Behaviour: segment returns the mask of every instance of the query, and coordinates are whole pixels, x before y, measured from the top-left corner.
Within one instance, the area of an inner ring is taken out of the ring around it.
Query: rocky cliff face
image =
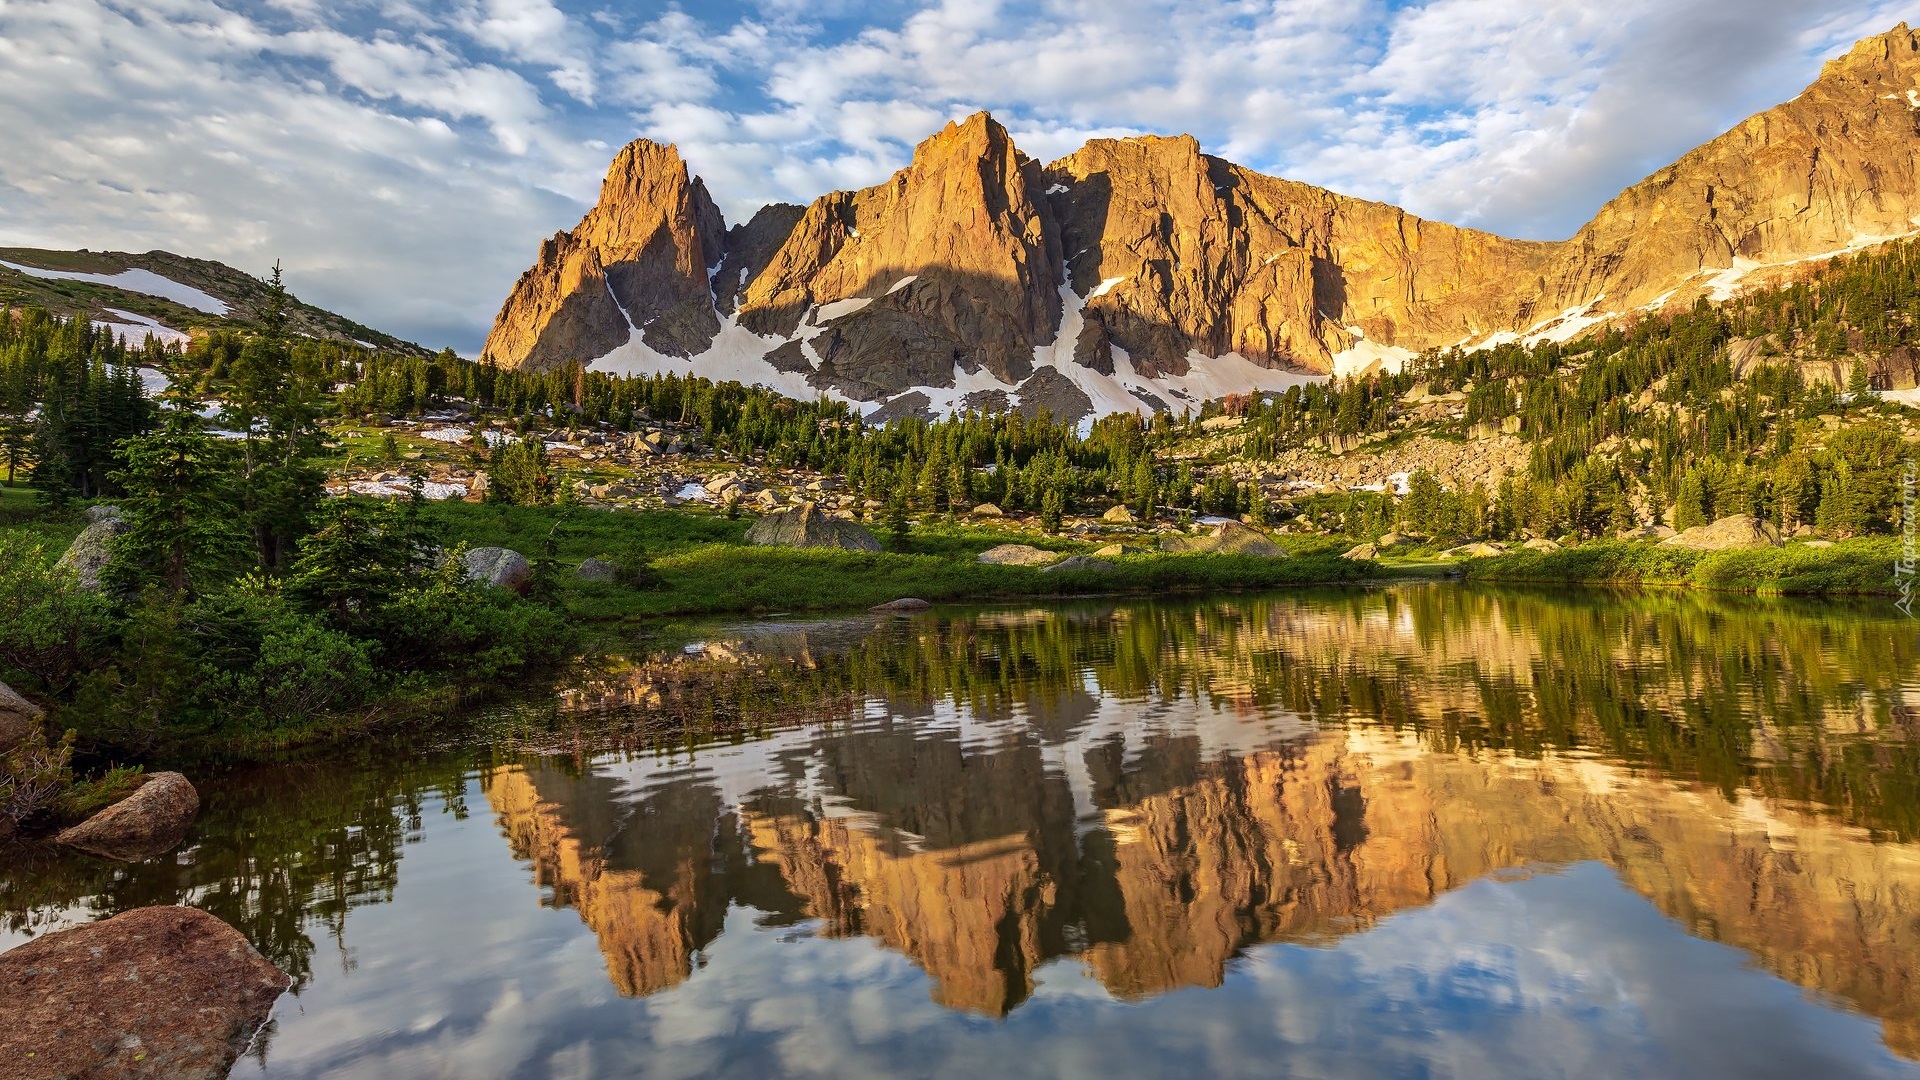
[[[691,178],[676,148],[639,140],[622,149],[610,168],[598,203],[573,231],[559,233],[543,243],[536,265],[522,275],[494,323],[482,355],[508,366],[546,367],[602,356],[637,336],[657,352],[684,358],[707,350],[719,328],[707,270],[720,262],[725,248],[725,223],[699,178]]]
[[[1620,195],[1566,243],[1518,241],[1419,219],[1399,209],[1260,174],[1203,153],[1192,137],[1097,140],[1046,168],[1020,154],[1003,128],[984,113],[950,125],[917,147],[911,165],[875,188],[825,195],[807,207],[771,206],[730,231],[674,149],[636,141],[616,158],[598,204],[575,230],[549,239],[500,312],[484,355],[506,366],[593,362],[615,371],[673,370],[671,360],[693,358],[692,371],[757,381],[788,393],[891,403],[885,415],[1011,405],[1077,413],[1156,408],[1235,391],[1279,388],[1304,376],[1398,362],[1421,350],[1529,336],[1566,336],[1603,318],[1709,296],[1723,298],[1752,270],[1824,255],[1920,229],[1920,37],[1903,25],[1832,62],[1802,96],[1754,117]]]
[[[1871,240],[1909,234],[1920,226],[1920,35],[1903,24],[1887,34],[1861,41],[1846,56],[1828,63],[1817,81],[1795,99],[1753,117],[1619,195],[1562,248],[1553,283],[1555,295],[1574,304],[1605,295],[1608,310],[1627,310],[1652,303],[1669,291],[1731,286],[1745,269],[1831,253]],[[1705,281],[1726,271],[1721,282]]]

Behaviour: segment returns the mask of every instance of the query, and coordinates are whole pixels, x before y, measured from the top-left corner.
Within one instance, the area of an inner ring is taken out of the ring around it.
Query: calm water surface
[[[1189,602],[938,612],[916,618],[718,626],[583,663],[552,691],[499,717],[485,745],[446,752],[371,746],[327,763],[198,775],[207,806],[188,850],[133,869],[18,848],[0,872],[0,947],[139,904],[189,902],[229,919],[298,981],[238,1077],[975,1076],[1920,1077],[1920,631],[1883,604],[1803,606],[1673,594],[1517,593],[1428,586]]]

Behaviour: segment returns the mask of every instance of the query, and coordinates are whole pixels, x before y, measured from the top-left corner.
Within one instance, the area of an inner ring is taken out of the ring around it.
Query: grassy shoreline
[[[1796,543],[1780,548],[1708,552],[1699,552],[1642,541],[1594,541],[1553,552],[1517,551],[1500,556],[1470,560],[1463,565],[1466,579],[1473,582],[1674,587],[1768,596],[1898,596],[1894,566],[1900,555],[1900,542],[1892,537],[1846,540],[1824,549]]]

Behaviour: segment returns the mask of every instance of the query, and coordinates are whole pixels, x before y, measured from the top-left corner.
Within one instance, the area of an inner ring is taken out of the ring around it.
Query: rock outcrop
[[[1709,296],[1723,298],[1754,273],[1920,229],[1920,39],[1905,25],[1858,45],[1795,99],[1753,117],[1619,195],[1567,242],[1521,241],[1420,219],[1401,209],[1254,172],[1204,152],[1191,136],[1097,139],[1046,167],[1025,157],[986,113],[951,124],[916,147],[911,164],[878,186],[765,209],[730,231],[675,149],[639,140],[616,157],[597,205],[575,229],[548,240],[498,316],[484,355],[508,367],[593,361],[637,339],[647,348],[621,353],[620,370],[665,370],[662,359],[725,355],[730,377],[759,365],[769,386],[886,404],[885,418],[973,408],[1045,409],[1057,417],[1197,404],[1174,380],[1201,362],[1234,355],[1256,366],[1236,378],[1258,382],[1258,368],[1326,372],[1400,363],[1419,350],[1576,332],[1603,320]]]
[[[152,774],[133,793],[80,824],[60,832],[56,838],[59,843],[106,858],[124,862],[139,862],[167,853],[181,844],[201,806],[197,791],[184,776],[174,771]]]
[[[499,313],[483,350],[483,357],[505,366],[542,368],[601,356],[637,335],[655,351],[680,358],[706,350],[719,330],[707,270],[720,262],[725,242],[725,224],[699,178],[691,178],[676,148],[638,139],[618,153],[603,184],[599,202],[572,231],[559,233],[544,243],[534,266],[521,276]]]
[[[0,955],[0,1072],[12,1080],[88,1077],[98,1080],[218,1080],[225,1077],[290,983],[288,976],[258,954],[240,933],[209,913],[187,907],[149,907],[30,941]]]
[[[763,546],[836,549],[865,552],[880,552],[882,548],[877,539],[865,528],[851,521],[831,517],[821,511],[815,503],[807,502],[798,506],[766,515],[757,520],[748,530],[746,538],[750,543]]]
[[[101,575],[110,562],[113,554],[113,541],[128,530],[126,524],[116,515],[96,517],[76,538],[57,563],[59,568],[72,571],[83,589],[96,590],[101,587]]]
[[[1735,515],[1718,520],[1711,524],[1688,529],[1662,542],[1663,546],[1670,546],[1699,551],[1714,551],[1779,547],[1784,543],[1777,528],[1770,522],[1744,515]]]
[[[0,753],[4,753],[19,745],[35,727],[44,722],[44,710],[20,695],[4,683],[0,683]]]
[[[532,574],[531,566],[523,555],[510,549],[495,547],[479,547],[466,551],[461,561],[468,580],[524,594],[531,584]]]
[[[1045,566],[1059,561],[1062,556],[1058,553],[1023,544],[1002,544],[981,552],[976,558],[977,563],[995,565],[1028,566]]]
[[[1115,564],[1104,559],[1088,555],[1073,555],[1040,569],[1042,573],[1064,573],[1077,572],[1110,573],[1118,569]]]
[[[1171,537],[1162,542],[1163,550],[1179,553],[1196,554],[1230,554],[1274,558],[1286,558],[1287,552],[1262,532],[1237,522],[1222,522],[1214,527],[1210,534],[1198,537]]]

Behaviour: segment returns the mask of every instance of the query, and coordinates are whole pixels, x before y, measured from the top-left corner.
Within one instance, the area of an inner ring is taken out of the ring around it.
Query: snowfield
[[[1,265],[30,276],[45,279],[80,281],[104,285],[130,292],[163,298],[209,314],[224,316],[231,310],[225,302],[204,292],[143,269],[132,269],[116,274],[107,275],[51,270],[0,261]]]

